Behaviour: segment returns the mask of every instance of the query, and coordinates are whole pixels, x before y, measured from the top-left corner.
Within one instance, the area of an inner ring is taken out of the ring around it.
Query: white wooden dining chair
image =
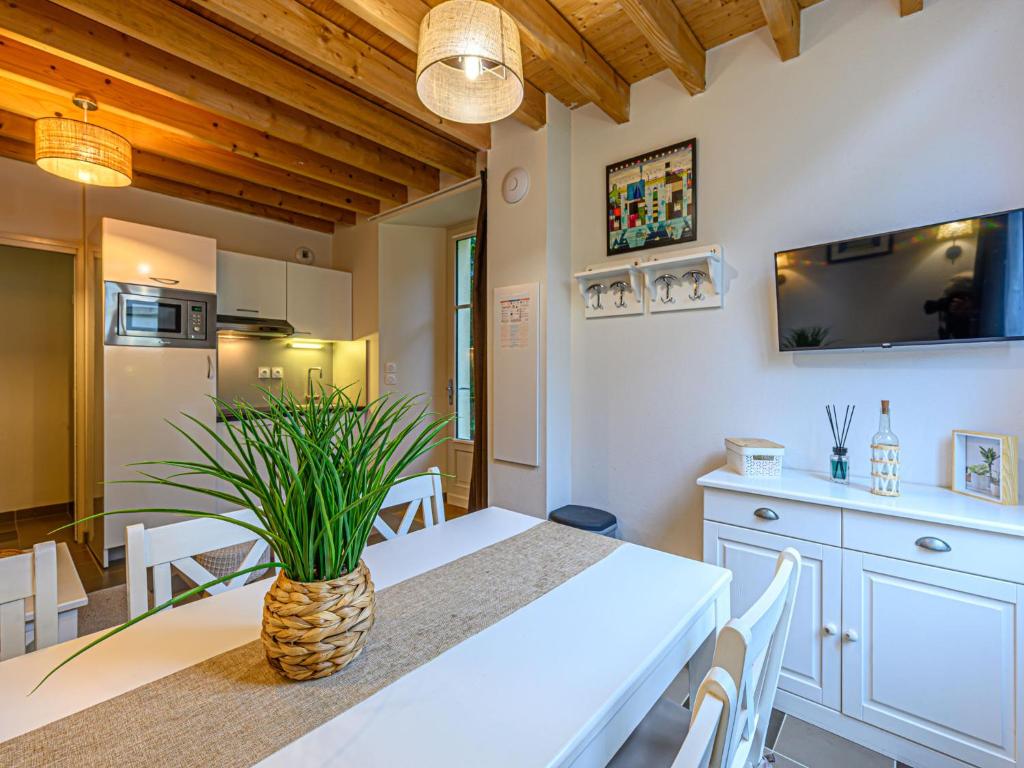
[[[711,768],[752,768],[761,764],[769,719],[774,702],[799,582],[801,557],[794,549],[788,548],[778,555],[774,576],[765,591],[743,616],[728,622],[717,637],[712,672],[703,681],[695,697],[693,717],[681,706],[662,697],[609,764],[609,768]],[[709,696],[722,702],[717,719],[706,714],[697,728],[701,706],[711,706],[714,712],[718,705],[708,701]],[[712,746],[708,747],[708,730],[715,730]],[[676,751],[672,746],[681,742],[683,746]]]
[[[57,566],[56,545],[54,540],[34,545],[32,552],[0,558],[0,661],[24,654],[29,646],[36,650],[55,644],[58,638],[57,587]],[[26,633],[25,608],[26,599],[31,597],[34,601],[33,637],[29,640]]]
[[[265,541],[243,527],[221,520],[206,518],[196,518],[159,527],[145,528],[141,523],[126,527],[126,546],[128,601],[129,617],[134,618],[150,609],[147,571],[152,568],[152,585],[153,607],[172,598],[172,566],[197,586],[218,578],[194,558],[211,551],[252,542],[253,546],[244,557],[236,570],[247,568],[257,564],[269,548]],[[244,585],[252,574],[243,574],[204,590],[212,596]],[[259,524],[255,514],[252,510],[239,510],[224,515],[253,524]]]
[[[379,513],[374,522],[374,527],[386,540],[407,534],[418,513],[422,510],[421,518],[425,528],[445,522],[445,515],[440,468],[431,467],[426,474],[399,482],[390,489],[382,504],[382,509],[407,505],[397,529],[391,528]]]

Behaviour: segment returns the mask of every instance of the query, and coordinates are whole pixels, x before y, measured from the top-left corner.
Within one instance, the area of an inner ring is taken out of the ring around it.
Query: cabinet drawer
[[[850,549],[1024,584],[1024,560],[1019,556],[1024,543],[1018,538],[994,533],[851,510],[843,510],[843,548]]]
[[[704,515],[706,519],[751,529],[837,546],[841,544],[842,513],[839,508],[781,499],[765,496],[706,488],[704,494]]]

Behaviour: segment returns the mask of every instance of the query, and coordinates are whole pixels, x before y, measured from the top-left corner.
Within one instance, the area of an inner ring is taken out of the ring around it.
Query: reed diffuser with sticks
[[[830,477],[833,482],[844,484],[849,484],[849,459],[846,443],[856,406],[847,405],[842,422],[838,419],[837,407],[826,405],[826,411],[833,436],[834,444],[830,460]]]

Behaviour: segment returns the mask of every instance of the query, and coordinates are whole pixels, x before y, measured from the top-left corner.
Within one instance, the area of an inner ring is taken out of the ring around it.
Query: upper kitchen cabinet
[[[216,241],[210,238],[108,218],[102,219],[102,272],[103,280],[158,287],[173,287],[184,290],[212,293],[217,291]]]
[[[217,256],[218,314],[282,320],[287,316],[286,262],[222,250]]]
[[[352,332],[352,277],[350,273],[335,270],[302,265],[288,262],[287,267],[287,320],[295,327],[295,335],[324,340],[350,340]]]

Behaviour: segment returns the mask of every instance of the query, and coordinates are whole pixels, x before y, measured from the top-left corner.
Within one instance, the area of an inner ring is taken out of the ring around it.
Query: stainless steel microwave
[[[213,294],[108,281],[105,285],[105,345],[172,347],[214,348],[216,344],[216,296]]]

